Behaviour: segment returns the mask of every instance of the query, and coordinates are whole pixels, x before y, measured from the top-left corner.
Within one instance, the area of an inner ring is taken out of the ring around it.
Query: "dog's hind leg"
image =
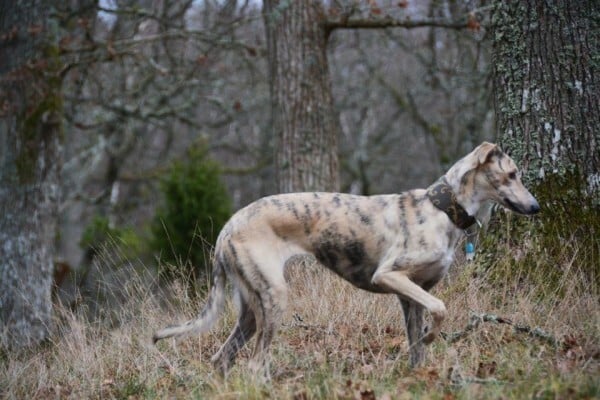
[[[254,300],[250,302],[256,315],[257,337],[250,366],[255,370],[262,370],[267,378],[269,377],[269,348],[278,328],[287,304],[287,286],[283,272],[286,259],[286,253],[273,250],[257,244],[249,247],[249,265],[252,265],[250,276],[255,285]],[[259,263],[253,260],[260,260]]]
[[[277,287],[269,287],[269,289],[260,293],[260,311],[257,312],[257,319],[259,328],[251,362],[251,368],[255,370],[262,370],[268,379],[270,375],[269,366],[269,348],[274,337],[279,327],[285,308],[287,300],[287,288],[279,286]]]
[[[224,376],[232,366],[239,351],[252,337],[256,331],[256,321],[254,312],[250,308],[246,299],[241,295],[240,313],[236,324],[228,338],[211,360],[214,365]]]
[[[404,315],[406,332],[409,345],[409,364],[411,368],[417,368],[423,361],[425,353],[425,346],[421,339],[422,339],[423,329],[423,307],[416,303],[402,298],[403,297],[398,296],[402,306]]]

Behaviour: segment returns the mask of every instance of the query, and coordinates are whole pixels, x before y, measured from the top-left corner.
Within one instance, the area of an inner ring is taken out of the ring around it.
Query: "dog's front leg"
[[[403,309],[405,321],[405,325],[409,346],[409,364],[411,368],[417,368],[423,361],[425,353],[425,346],[422,340],[423,328],[423,307],[416,303],[402,298],[403,297],[398,296]]]
[[[444,303],[439,299],[429,293],[411,280],[403,271],[391,269],[391,267],[382,267],[377,270],[372,279],[372,283],[391,292],[395,293],[405,299],[412,301],[425,308],[430,312],[433,318],[432,328],[421,340],[426,344],[430,343],[441,333],[441,324],[445,317],[447,312]]]

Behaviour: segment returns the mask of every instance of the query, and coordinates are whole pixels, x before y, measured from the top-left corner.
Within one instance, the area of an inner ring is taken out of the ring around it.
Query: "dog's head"
[[[520,173],[514,161],[495,144],[484,142],[453,167],[457,167],[454,172],[461,183],[461,190],[466,194],[479,197],[486,200],[492,200],[517,213],[528,215],[537,213],[540,209],[538,202],[522,183]]]

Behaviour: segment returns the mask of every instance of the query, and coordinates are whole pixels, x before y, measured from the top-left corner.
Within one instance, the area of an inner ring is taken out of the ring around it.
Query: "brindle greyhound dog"
[[[421,356],[416,349],[422,343],[431,343],[439,334],[446,312],[445,303],[427,292],[446,274],[454,258],[455,247],[465,230],[475,222],[474,217],[484,202],[492,200],[519,214],[533,214],[539,211],[539,204],[522,183],[515,162],[494,144],[483,143],[451,167],[447,173],[428,189],[416,189],[399,194],[364,196],[335,193],[292,193],[265,197],[236,212],[221,231],[215,247],[212,287],[206,305],[197,318],[178,326],[171,326],[155,333],[153,340],[208,331],[224,308],[226,276],[230,279],[241,300],[239,318],[229,337],[212,359],[214,365],[224,373],[231,367],[239,350],[253,335],[258,334],[253,354],[253,366],[265,367],[269,346],[278,327],[287,302],[287,287],[284,275],[285,262],[295,255],[313,255],[320,263],[357,287],[373,292],[397,294],[403,307],[410,348],[411,365],[419,364]],[[423,307],[429,311],[433,321],[431,329],[423,337],[421,328]],[[416,316],[408,317],[412,310]]]

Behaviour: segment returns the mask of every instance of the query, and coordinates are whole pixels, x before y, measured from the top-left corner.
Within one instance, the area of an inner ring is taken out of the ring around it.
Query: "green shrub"
[[[231,215],[231,201],[220,178],[220,169],[218,163],[208,157],[204,146],[190,148],[186,160],[178,160],[173,163],[159,184],[163,197],[163,204],[158,208],[151,227],[151,247],[160,254],[159,272],[164,276],[171,277],[178,275],[190,278],[193,287],[210,266],[210,252],[221,229]]]
[[[135,233],[133,229],[125,227],[111,227],[108,218],[97,214],[85,228],[80,241],[80,245],[82,248],[95,253],[99,251],[109,243],[114,243],[119,245],[126,251],[126,255],[132,256],[138,254],[141,250],[141,242],[139,236]]]

